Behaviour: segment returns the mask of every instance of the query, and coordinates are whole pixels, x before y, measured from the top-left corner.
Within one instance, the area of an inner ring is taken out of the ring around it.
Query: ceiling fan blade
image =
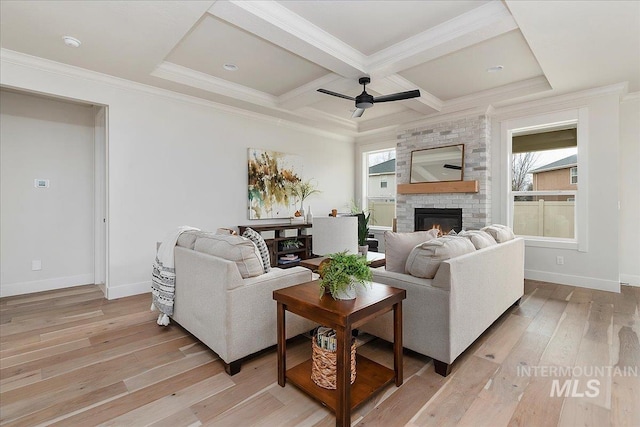
[[[362,116],[365,110],[365,109],[360,108],[356,108],[353,112],[351,117],[353,118],[357,118]]]
[[[394,101],[409,99],[413,98],[420,97],[420,90],[414,90],[403,92],[387,95],[380,96],[378,97],[374,97],[374,103]]]
[[[338,97],[350,100],[355,101],[355,98],[349,96],[334,92],[324,89],[317,89],[317,91],[322,93]]]

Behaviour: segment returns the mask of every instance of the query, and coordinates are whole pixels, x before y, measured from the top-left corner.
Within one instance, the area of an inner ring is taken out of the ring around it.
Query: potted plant
[[[311,180],[305,181],[301,180],[294,182],[289,185],[289,192],[293,198],[300,201],[300,208],[298,211],[300,215],[304,216],[304,200],[313,194],[320,193],[315,184]]]
[[[370,212],[366,214],[363,212],[357,214],[358,220],[358,243],[359,247],[358,250],[360,254],[366,256],[368,250],[368,246],[366,243],[369,233],[369,229],[368,224],[370,217],[371,213]]]
[[[325,292],[330,293],[334,299],[354,299],[356,296],[356,287],[360,285],[364,286],[372,280],[372,274],[365,256],[353,254],[347,254],[346,251],[329,255],[327,260],[320,265],[319,272],[321,277],[320,282],[321,295]]]

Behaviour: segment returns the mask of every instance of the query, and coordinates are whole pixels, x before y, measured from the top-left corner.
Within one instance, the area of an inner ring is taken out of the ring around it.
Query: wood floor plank
[[[112,419],[102,424],[104,426],[122,426],[127,425],[132,426],[159,421],[168,417],[174,413],[182,410],[207,397],[212,396],[223,390],[233,386],[234,383],[226,373],[222,372],[212,377],[204,379],[202,381],[178,391],[169,394],[161,398]]]
[[[119,425],[191,426],[210,425],[240,426],[327,427],[336,425],[333,413],[292,385],[277,386],[276,352],[274,347],[243,361],[241,373],[229,378],[219,357],[176,323],[160,328],[155,322],[157,314],[149,311],[150,294],[138,295],[117,300],[106,300],[96,286],[79,287],[0,299],[0,425],[49,425],[60,426]],[[622,286],[620,294],[526,279],[522,305],[511,308],[457,358],[448,377],[436,375],[430,358],[410,351],[404,351],[404,384],[400,387],[390,384],[352,412],[353,426],[468,426],[547,425],[640,426],[640,315],[638,308],[640,289]],[[578,394],[585,392],[589,378],[599,382],[599,396],[568,395],[549,397],[551,385],[566,378],[523,369],[564,367],[582,369],[572,372]],[[390,368],[394,358],[391,345],[381,339],[361,339],[358,352]],[[299,337],[288,341],[287,364],[291,367],[311,357],[310,339]],[[590,373],[587,368],[612,366],[619,371]],[[628,376],[620,376],[621,369],[627,369]]]
[[[502,363],[513,347],[519,340],[524,332],[531,322],[532,318],[510,314],[500,328],[495,330],[495,332],[488,336],[480,348],[474,354],[479,357],[485,358],[496,363]]]
[[[418,410],[416,415],[411,419],[411,423],[418,425],[435,425],[439,426],[456,425],[462,418],[467,410],[499,368],[498,364],[486,359],[472,356],[450,377],[444,378],[440,377],[440,387],[431,394],[433,396],[423,407]],[[438,378],[433,376],[432,381]],[[432,376],[436,374],[429,372]],[[435,386],[439,385],[436,381]]]

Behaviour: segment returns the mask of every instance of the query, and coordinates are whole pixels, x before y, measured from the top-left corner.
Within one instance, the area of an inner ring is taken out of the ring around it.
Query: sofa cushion
[[[194,246],[194,251],[205,253],[235,262],[242,278],[255,277],[264,273],[264,269],[259,251],[254,243],[250,239],[235,235],[218,235],[198,236]]]
[[[495,239],[497,243],[502,243],[514,239],[515,235],[510,227],[504,225],[498,224],[492,224],[494,225],[486,226],[480,230],[485,231],[491,235]]]
[[[194,230],[195,231],[187,231],[180,234],[176,243],[177,246],[184,247],[188,249],[193,249],[196,240],[199,232]]]
[[[494,238],[488,233],[484,231],[480,230],[467,230],[459,233],[458,235],[469,239],[476,249],[482,249],[486,247],[492,246],[497,244]]]
[[[432,279],[433,279],[442,261],[475,251],[475,248],[469,239],[458,236],[449,236],[447,235],[436,239],[433,239],[415,246],[411,251],[406,262],[406,270],[411,276]]]
[[[389,231],[385,231],[384,236],[385,246],[386,270],[401,273],[406,273],[405,266],[409,255],[412,249],[417,245],[437,237],[438,230],[433,229],[431,230],[406,233],[398,233]]]
[[[264,266],[264,272],[268,273],[271,269],[270,263],[271,264],[268,246],[266,244],[264,239],[259,233],[254,230],[250,228],[246,228],[242,235],[242,236],[247,238],[251,240],[257,247]]]

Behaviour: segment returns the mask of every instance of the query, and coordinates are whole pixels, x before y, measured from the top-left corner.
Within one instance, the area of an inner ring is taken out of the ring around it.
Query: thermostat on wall
[[[49,186],[49,180],[47,179],[35,179],[34,182],[34,186],[37,188],[48,188]]]

